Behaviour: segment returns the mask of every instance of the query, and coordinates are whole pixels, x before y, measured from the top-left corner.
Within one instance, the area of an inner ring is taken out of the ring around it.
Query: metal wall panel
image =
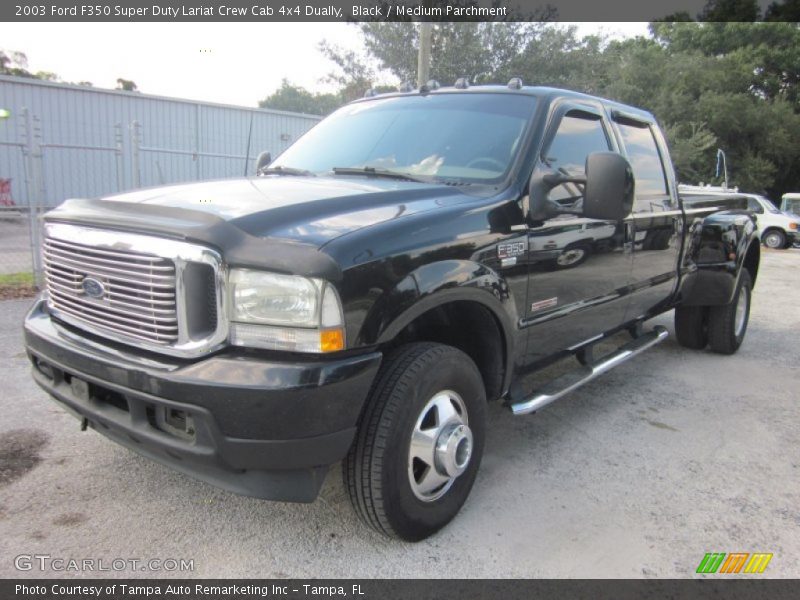
[[[252,175],[258,153],[266,149],[276,156],[320,119],[316,116],[216,104],[16,78],[0,76],[0,107],[10,110],[11,117],[0,121],[0,179],[12,179],[12,194],[17,205],[26,206],[38,202],[46,206],[55,206],[65,199],[75,197],[96,197],[141,186],[150,186],[197,180],[240,176],[244,174],[248,135],[251,130],[248,171]],[[29,131],[41,148],[41,166],[44,199],[38,199],[27,189],[24,153],[30,147],[23,121],[24,108],[34,122]]]

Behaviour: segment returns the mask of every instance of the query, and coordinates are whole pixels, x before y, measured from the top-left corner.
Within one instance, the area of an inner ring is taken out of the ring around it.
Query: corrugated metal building
[[[248,173],[253,174],[256,155],[264,149],[276,156],[319,120],[317,116],[201,102],[13,77],[0,76],[0,108],[10,111],[11,117],[0,120],[0,180],[11,180],[11,196],[18,207],[40,202],[43,206],[55,206],[66,198],[99,196],[133,188],[195,180],[241,176],[245,169],[245,157],[249,154]]]

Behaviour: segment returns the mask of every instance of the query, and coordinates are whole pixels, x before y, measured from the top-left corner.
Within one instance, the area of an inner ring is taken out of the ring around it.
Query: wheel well
[[[785,236],[786,232],[780,227],[776,226],[771,226],[766,229],[765,229],[761,235],[761,239],[763,240],[769,232],[775,231],[779,232]]]
[[[752,285],[756,285],[755,284],[760,262],[760,246],[756,243],[752,243],[748,250],[743,263],[743,267],[747,269],[751,278]]]
[[[392,346],[413,342],[426,341],[441,343],[458,348],[468,355],[476,364],[484,383],[487,399],[491,400],[499,398],[502,392],[506,361],[506,350],[505,341],[501,326],[489,309],[479,303],[471,301],[455,301],[438,306],[422,314],[404,328],[391,342]]]

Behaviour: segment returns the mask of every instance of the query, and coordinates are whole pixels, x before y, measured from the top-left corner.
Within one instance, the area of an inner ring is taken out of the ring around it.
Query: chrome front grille
[[[227,340],[227,320],[220,317],[225,315],[225,275],[220,256],[209,248],[179,241],[60,223],[46,223],[42,254],[49,308],[53,315],[69,324],[108,338],[158,352],[180,356],[196,356],[214,349]]]
[[[167,258],[125,251],[108,250],[48,237],[44,240],[43,261],[48,291],[53,308],[104,329],[140,340],[157,344],[172,344],[178,340],[178,324],[175,292],[176,288],[175,264]],[[102,292],[101,297],[92,297],[83,286],[87,279],[100,283]]]

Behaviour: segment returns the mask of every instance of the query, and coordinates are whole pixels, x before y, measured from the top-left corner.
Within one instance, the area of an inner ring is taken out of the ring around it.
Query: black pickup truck
[[[43,261],[47,288],[24,320],[26,343],[35,382],[90,428],[156,461],[233,492],[274,500],[309,502],[316,498],[330,465],[342,461],[345,486],[360,518],[380,532],[407,540],[422,540],[450,522],[464,503],[475,480],[484,449],[487,401],[501,400],[516,414],[531,413],[667,337],[667,330],[642,326],[651,317],[674,309],[677,340],[686,347],[731,354],[744,339],[760,257],[754,222],[737,195],[679,198],[665,140],[651,113],[598,98],[562,90],[524,86],[514,79],[506,86],[424,86],[419,90],[371,96],[345,106],[321,122],[254,177],[146,189],[105,198],[68,200],[44,217]],[[573,355],[576,369],[534,390],[525,385],[532,371]],[[601,356],[596,344],[612,335],[623,345]]]

